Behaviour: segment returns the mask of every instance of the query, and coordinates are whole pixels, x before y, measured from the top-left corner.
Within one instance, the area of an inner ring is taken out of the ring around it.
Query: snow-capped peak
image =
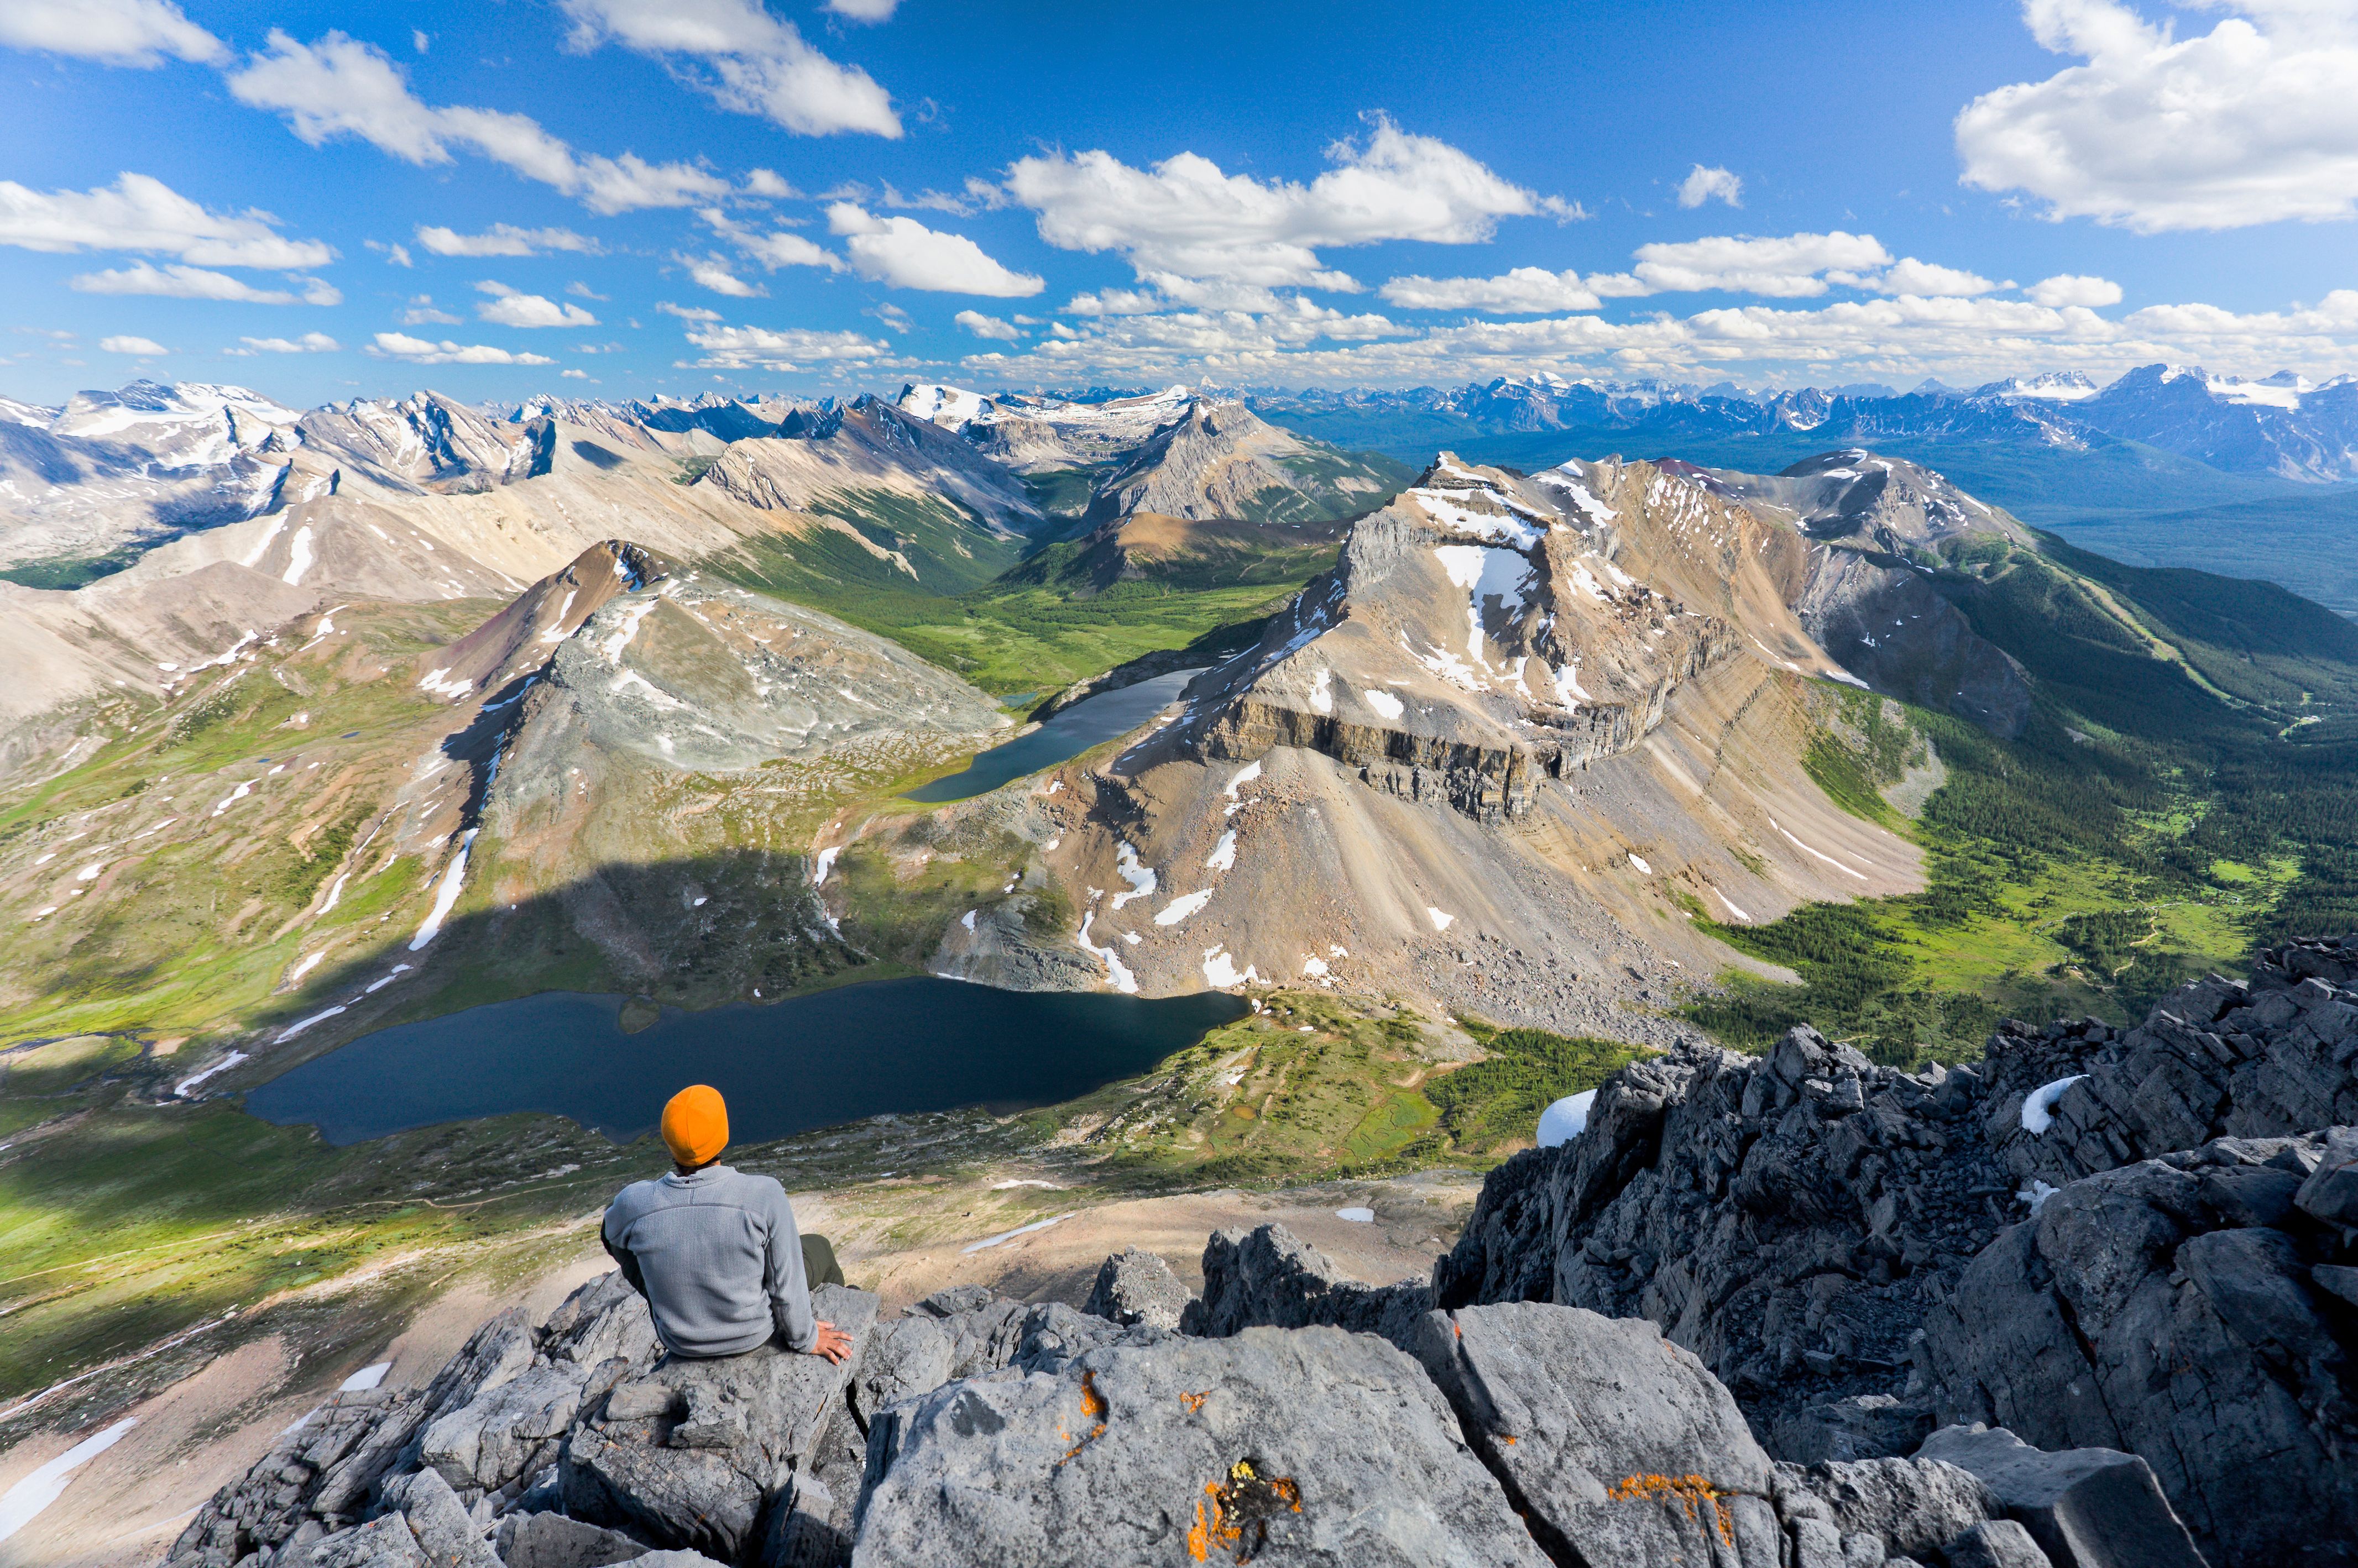
[[[896,408],[913,417],[954,429],[990,413],[995,405],[990,398],[973,391],[939,384],[905,383],[895,402]]]

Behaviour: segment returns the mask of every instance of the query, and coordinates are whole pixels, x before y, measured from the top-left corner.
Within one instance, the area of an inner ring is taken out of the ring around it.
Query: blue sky
[[[473,5],[171,4],[167,0],[0,0],[0,87],[12,105],[0,164],[0,393],[45,402],[132,377],[241,381],[297,403],[433,386],[469,398],[896,386],[910,377],[987,385],[1445,383],[1530,371],[1785,385],[2082,370],[2098,378],[2160,358],[2243,375],[2357,371],[2358,8],[2343,0],[2255,0],[2177,10],[2147,0],[2056,0],[1915,7],[1853,4],[1438,7],[1374,5],[1129,6],[833,0],[508,0]]]

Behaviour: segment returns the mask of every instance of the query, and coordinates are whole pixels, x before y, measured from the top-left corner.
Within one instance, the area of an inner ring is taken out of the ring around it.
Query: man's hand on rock
[[[809,1353],[819,1356],[838,1365],[846,1359],[851,1349],[851,1337],[828,1322],[821,1321],[816,1325],[816,1336]]]

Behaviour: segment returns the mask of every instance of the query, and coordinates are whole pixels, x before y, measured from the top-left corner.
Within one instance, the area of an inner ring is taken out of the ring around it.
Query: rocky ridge
[[[1196,701],[1214,710],[1196,745],[1208,756],[1246,760],[1277,745],[1321,751],[1359,769],[1368,782],[1416,800],[1432,795],[1486,822],[1527,814],[1537,782],[1629,750],[1658,725],[1674,691],[1764,632],[1782,644],[1772,657],[1823,662],[1787,614],[1773,578],[1790,539],[1700,489],[1646,467],[1574,464],[1531,481],[1444,456],[1391,506],[1355,526],[1336,572],[1309,586],[1253,651],[1212,675]]]
[[[1909,1454],[1940,1423],[2002,1423],[2042,1447],[2098,1446],[2137,1453],[2214,1562],[2358,1562],[2358,1541],[2320,1531],[2317,1520],[2352,1517],[2347,1451],[2358,1434],[2349,1384],[2358,1337],[2352,1304],[2351,1161],[2358,1157],[2358,938],[2271,949],[2243,983],[2215,977],[2180,989],[2132,1031],[2092,1022],[2002,1027],[1977,1066],[1907,1075],[1796,1029],[1762,1059],[1692,1046],[1630,1067],[1600,1089],[1583,1135],[1558,1148],[1521,1154],[1494,1171],[1463,1239],[1434,1270],[1437,1304],[1542,1300],[1654,1321],[1729,1384],[1773,1453],[1793,1462]]]
[[[1425,1282],[1362,1285],[1276,1225],[1213,1236],[1192,1301],[1159,1260],[1131,1250],[1107,1259],[1085,1312],[955,1287],[887,1320],[865,1292],[824,1286],[815,1305],[853,1339],[841,1367],[770,1348],[713,1363],[665,1358],[641,1300],[613,1273],[583,1285],[537,1329],[513,1310],[487,1322],[426,1389],[336,1395],[197,1514],[168,1556],[173,1568],[354,1568],[376,1563],[538,1568],[1153,1563],[1720,1564],[1724,1568],[2158,1568],[2355,1563],[2349,1378],[2358,1331],[2358,938],[2272,949],[2243,983],[2214,977],[2177,992],[2139,1027],[2007,1025],[1980,1066],[1904,1075],[1797,1029],[1763,1060],[1691,1047],[1628,1068],[1602,1089],[1581,1134],[1498,1167],[1464,1238]]]
[[[1987,505],[1921,465],[1853,447],[1818,455],[1769,477],[1696,468],[1695,475],[1758,516],[1790,526],[1809,541],[1808,579],[1796,608],[1813,638],[1834,658],[1878,691],[1967,719],[2006,738],[2019,734],[2029,714],[2031,693],[2027,678],[2005,653],[1974,632],[1965,616],[1925,581],[1924,572],[1963,546],[2029,544],[2031,533],[2006,511]]]
[[[2200,1563],[2141,1460],[2116,1452],[2039,1453],[1998,1433],[1943,1432],[1946,1456],[1793,1465],[1773,1461],[1707,1367],[1644,1322],[1531,1302],[1433,1311],[1425,1286],[1355,1287],[1280,1227],[1213,1239],[1233,1267],[1222,1322],[1192,1306],[1195,1333],[954,1287],[885,1322],[865,1293],[823,1286],[814,1305],[854,1340],[842,1367],[769,1348],[716,1363],[664,1358],[642,1302],[612,1273],[582,1286],[536,1330],[512,1311],[487,1323],[424,1391],[336,1396],[198,1512],[167,1558],[177,1568],[351,1568],[383,1563],[553,1568],[931,1564],[992,1565],[1243,1563],[1525,1565],[1704,1562],[1737,1568]],[[1315,1322],[1314,1284],[1329,1296],[1396,1303],[1386,1335]],[[1109,1258],[1098,1294],[1120,1296],[1162,1267]]]

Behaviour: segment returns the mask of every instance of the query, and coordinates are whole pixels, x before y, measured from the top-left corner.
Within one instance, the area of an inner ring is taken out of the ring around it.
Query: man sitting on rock
[[[673,1096],[663,1112],[660,1133],[676,1163],[672,1174],[627,1186],[609,1208],[601,1230],[602,1241],[630,1284],[647,1299],[658,1337],[671,1356],[696,1359],[729,1357],[756,1349],[778,1336],[791,1350],[841,1362],[849,1352],[850,1337],[827,1322],[816,1320],[809,1290],[814,1283],[844,1283],[830,1244],[824,1237],[800,1235],[783,1186],[773,1177],[746,1174],[717,1162],[730,1141],[725,1103],[717,1090],[696,1084]]]

